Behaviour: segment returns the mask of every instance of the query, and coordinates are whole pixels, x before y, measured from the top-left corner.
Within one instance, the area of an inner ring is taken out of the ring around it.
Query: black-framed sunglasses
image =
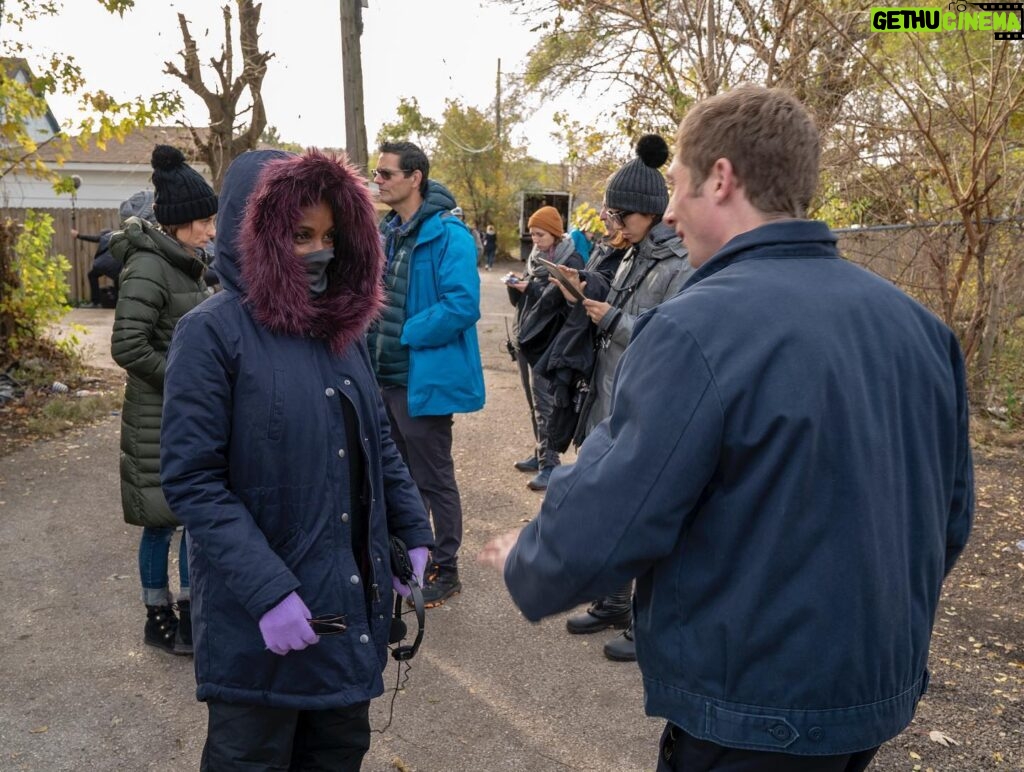
[[[324,615],[307,620],[316,635],[321,636],[339,635],[347,631],[347,617],[344,615]]]
[[[412,170],[402,169],[393,169],[379,168],[380,167],[373,169],[373,176],[380,176],[383,180],[387,181],[397,174],[401,174],[404,176],[408,176]]]

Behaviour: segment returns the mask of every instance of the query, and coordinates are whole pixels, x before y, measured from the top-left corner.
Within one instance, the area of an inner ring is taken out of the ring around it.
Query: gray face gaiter
[[[315,297],[319,296],[327,289],[327,280],[326,271],[329,264],[335,257],[334,248],[328,248],[303,255],[306,273],[311,293]]]

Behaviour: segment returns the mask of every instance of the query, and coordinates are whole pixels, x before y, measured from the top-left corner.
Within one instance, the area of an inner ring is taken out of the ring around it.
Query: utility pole
[[[340,13],[342,44],[343,85],[346,137],[346,152],[351,163],[366,173],[368,162],[368,155],[365,122],[363,83],[361,61],[362,7],[368,7],[367,0],[340,0]]]
[[[501,61],[499,57],[497,61],[496,86],[495,117],[496,142],[499,148],[499,153],[501,146],[501,132],[502,128],[501,121]]]

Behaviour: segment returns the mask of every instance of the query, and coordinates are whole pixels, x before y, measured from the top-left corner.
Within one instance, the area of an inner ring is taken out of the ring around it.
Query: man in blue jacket
[[[380,224],[387,262],[384,277],[386,300],[385,311],[369,333],[368,342],[373,366],[382,390],[396,441],[434,523],[435,547],[423,594],[427,607],[437,606],[461,590],[456,558],[462,539],[462,510],[451,451],[453,414],[476,411],[484,406],[484,382],[475,325],[479,317],[480,284],[474,240],[467,226],[450,212],[457,204],[445,186],[429,179],[429,161],[421,149],[411,142],[383,143],[374,177],[382,201],[393,208]]]
[[[803,219],[818,182],[819,136],[803,105],[782,90],[742,87],[696,104],[681,124],[669,177],[674,190],[664,219],[684,238],[695,272],[679,294],[642,316],[619,366],[610,416],[585,440],[575,465],[555,470],[540,515],[517,536],[498,537],[480,558],[503,567],[510,594],[527,618],[535,621],[604,594],[636,576],[635,637],[648,714],[665,718],[658,770],[688,770],[852,772],[865,769],[880,744],[906,728],[928,683],[927,654],[941,585],[967,540],[973,512],[973,482],[963,359],[955,335],[933,315],[887,282],[842,259],[827,225]]]

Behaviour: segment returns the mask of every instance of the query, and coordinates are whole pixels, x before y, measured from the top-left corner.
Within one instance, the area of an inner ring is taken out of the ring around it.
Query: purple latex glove
[[[259,627],[267,648],[275,654],[284,655],[291,651],[298,651],[318,642],[318,638],[309,623],[311,615],[307,607],[297,593],[292,592],[260,618]]]
[[[416,581],[422,588],[424,571],[429,557],[429,552],[427,547],[416,547],[409,550],[409,555]],[[399,581],[398,577],[393,577],[393,586],[396,592],[403,597],[410,597],[411,591],[407,585]]]

